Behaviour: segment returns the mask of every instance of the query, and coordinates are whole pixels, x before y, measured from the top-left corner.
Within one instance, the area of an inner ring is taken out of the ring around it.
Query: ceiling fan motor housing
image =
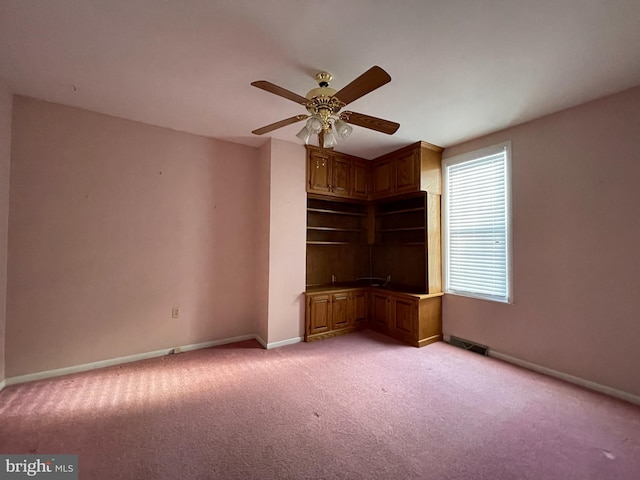
[[[306,107],[309,112],[313,115],[320,115],[325,129],[330,128],[330,117],[337,114],[345,104],[333,95],[338,91],[328,86],[333,77],[327,72],[320,72],[314,77],[318,80],[319,87],[313,89],[308,92],[306,97],[310,102]]]

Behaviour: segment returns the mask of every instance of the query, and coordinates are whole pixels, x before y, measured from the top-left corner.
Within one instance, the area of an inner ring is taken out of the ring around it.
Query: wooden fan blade
[[[374,66],[333,95],[335,97],[346,105],[389,82],[391,78],[388,73],[378,66]]]
[[[256,81],[251,83],[251,85],[277,95],[293,101],[300,104],[305,105],[310,102],[309,100],[297,94],[278,86],[272,83],[267,81],[262,80],[260,81]]]
[[[279,121],[256,130],[252,131],[253,134],[260,135],[280,128],[300,121],[309,117],[301,114],[302,115],[297,115],[284,120]]]
[[[348,123],[377,131],[390,135],[396,132],[400,126],[398,123],[354,112],[343,112],[339,117]]]

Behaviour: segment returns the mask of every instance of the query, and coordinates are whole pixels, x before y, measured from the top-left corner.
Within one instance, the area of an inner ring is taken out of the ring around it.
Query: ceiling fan
[[[310,114],[302,114],[294,116],[252,131],[253,134],[261,135],[277,129],[303,120],[307,120],[306,124],[296,136],[308,144],[310,136],[318,134],[320,147],[327,148],[333,148],[336,144],[338,138],[344,139],[350,135],[352,130],[351,124],[359,126],[391,135],[396,132],[400,125],[394,122],[350,111],[339,112],[343,107],[389,82],[391,78],[388,73],[378,66],[374,66],[338,91],[328,86],[333,77],[328,72],[320,72],[314,77],[318,80],[319,87],[312,89],[304,97],[264,80],[252,82],[251,85],[295,102],[305,107]]]

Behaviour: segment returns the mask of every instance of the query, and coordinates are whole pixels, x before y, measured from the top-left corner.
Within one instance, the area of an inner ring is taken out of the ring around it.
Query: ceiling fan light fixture
[[[323,128],[323,124],[322,119],[318,116],[320,115],[313,115],[307,120],[306,127],[311,133],[312,134],[319,134],[320,132]]]
[[[353,127],[338,117],[334,122],[334,126],[335,132],[340,139],[345,139],[350,136],[353,130]]]
[[[324,134],[322,143],[322,147],[325,148],[334,148],[337,143],[336,137],[331,129],[326,129],[328,130],[324,130]]]

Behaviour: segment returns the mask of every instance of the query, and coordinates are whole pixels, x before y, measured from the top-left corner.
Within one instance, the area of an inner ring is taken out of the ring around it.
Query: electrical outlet
[[[172,310],[172,318],[178,318],[180,314],[179,308],[177,307],[173,307]]]

